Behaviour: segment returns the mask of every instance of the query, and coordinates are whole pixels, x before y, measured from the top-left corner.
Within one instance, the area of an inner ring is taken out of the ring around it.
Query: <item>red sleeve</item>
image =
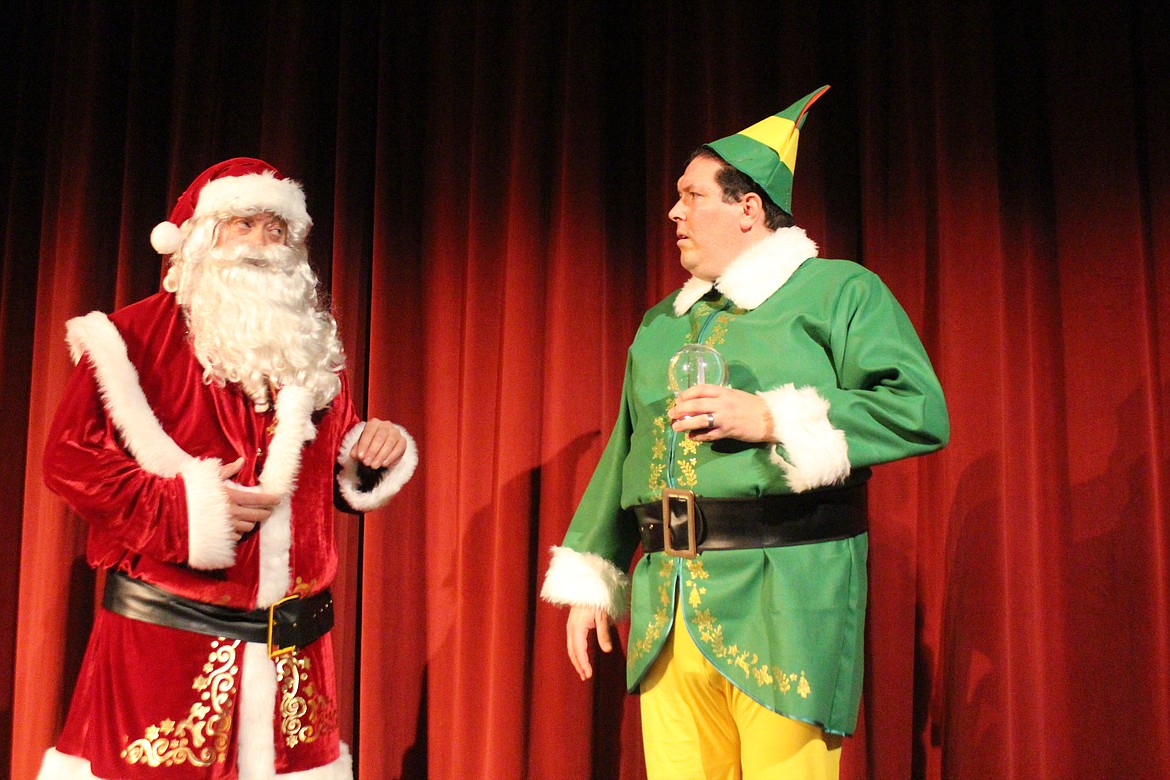
[[[104,557],[117,548],[171,562],[186,562],[188,557],[188,516],[185,484],[182,476],[164,477],[150,473],[141,467],[125,448],[103,407],[92,367],[88,359],[83,357],[72,373],[49,433],[44,455],[43,471],[46,485],[63,498],[91,527],[91,550]]]

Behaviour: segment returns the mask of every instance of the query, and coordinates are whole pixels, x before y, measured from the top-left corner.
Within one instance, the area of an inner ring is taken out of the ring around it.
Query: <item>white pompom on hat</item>
[[[178,199],[168,221],[161,222],[151,231],[151,244],[159,254],[168,255],[178,250],[185,238],[181,229],[186,220],[211,214],[239,214],[270,212],[286,220],[293,232],[306,233],[313,223],[307,211],[304,193],[299,183],[285,178],[271,165],[255,158],[238,157],[216,164],[199,175]]]

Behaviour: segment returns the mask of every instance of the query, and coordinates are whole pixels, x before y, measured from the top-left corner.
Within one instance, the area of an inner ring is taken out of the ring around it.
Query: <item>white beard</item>
[[[238,246],[194,252],[186,246],[176,254],[163,286],[175,294],[186,315],[193,349],[203,368],[206,382],[239,383],[260,411],[266,410],[270,405],[269,387],[296,385],[311,391],[316,409],[326,408],[341,388],[338,373],[345,362],[333,317],[318,305],[315,276],[308,264],[304,247],[273,245],[264,247]]]

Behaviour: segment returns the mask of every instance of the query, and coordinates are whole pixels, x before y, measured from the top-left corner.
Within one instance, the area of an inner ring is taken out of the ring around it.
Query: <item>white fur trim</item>
[[[368,512],[381,506],[398,493],[413,474],[417,466],[419,458],[416,442],[402,426],[395,425],[406,442],[406,450],[398,462],[384,470],[376,485],[368,492],[361,492],[358,474],[358,461],[348,454],[359,438],[365,426],[365,422],[359,422],[343,438],[336,460],[341,467],[337,479],[341,494],[351,508],[360,512]]]
[[[266,645],[248,642],[244,646],[243,671],[240,685],[237,754],[238,780],[352,780],[352,758],[345,742],[340,743],[340,757],[331,763],[311,769],[282,774],[275,773],[275,754],[273,720],[278,695],[275,663],[268,657]]]
[[[231,522],[229,501],[223,487],[223,481],[219,474],[220,460],[193,460],[181,470],[185,488],[188,520],[188,562],[192,568],[209,570],[228,568],[235,562],[235,541],[234,528]]]
[[[93,366],[104,407],[134,458],[144,470],[159,476],[174,477],[194,458],[181,449],[162,428],[141,388],[137,371],[129,359],[123,339],[115,326],[103,313],[95,311],[67,322],[67,339],[74,362],[78,362],[83,354],[88,355]]]
[[[549,603],[565,606],[584,606],[604,609],[614,619],[622,618],[628,610],[629,576],[608,560],[596,554],[579,552],[566,547],[555,546],[551,548],[552,558],[541,591],[541,598]]]
[[[673,303],[673,308],[676,316],[682,316],[704,295],[712,289],[715,283],[692,276],[683,286],[680,290]]]
[[[286,496],[260,526],[259,577],[256,601],[257,608],[268,607],[287,595],[291,582],[290,552],[291,548],[291,516],[290,499]]]
[[[41,767],[35,780],[100,780],[92,773],[90,761],[49,748],[44,755]],[[347,744],[341,741],[339,758],[327,765],[291,773],[275,774],[272,765],[261,768],[259,777],[281,780],[353,780],[352,757]],[[254,733],[269,737],[269,753],[274,760],[275,752],[271,745],[272,726],[271,709],[266,713],[267,718]],[[241,734],[240,757],[237,763],[241,769],[239,777],[244,780],[249,776],[242,771],[243,759],[243,734]],[[261,645],[253,645],[260,648],[267,661],[265,648]],[[249,771],[254,773],[255,767],[250,764]],[[241,690],[241,702],[246,698]],[[275,684],[271,688],[275,697]],[[241,728],[241,732],[253,730]],[[254,734],[248,733],[249,741]],[[265,749],[260,746],[256,746],[260,751]],[[250,774],[254,780],[258,775]],[[250,754],[257,751],[250,748]]]
[[[805,260],[816,256],[818,248],[801,227],[790,227],[777,230],[763,240],[752,245],[734,260],[716,282],[715,286],[737,306],[749,310],[757,308],[781,287]]]
[[[314,439],[317,434],[311,419],[314,404],[312,394],[304,388],[286,385],[277,394],[275,409],[275,429],[263,470],[259,477],[259,490],[283,497],[282,501],[260,527],[260,568],[256,607],[267,607],[284,597],[287,593],[291,582],[290,559],[291,541],[291,497],[299,471],[304,443]]]
[[[794,227],[778,229],[762,240],[755,243],[734,259],[714,283],[693,276],[682,286],[672,305],[676,316],[682,316],[704,295],[714,286],[737,306],[750,311],[757,308],[781,287],[805,260],[816,256],[818,248],[802,228]]]
[[[305,443],[314,439],[317,433],[311,419],[314,403],[312,393],[305,388],[294,386],[281,387],[277,395],[275,406],[275,429],[263,470],[259,482],[264,491],[285,497],[292,493],[301,463],[301,454]]]
[[[823,398],[811,387],[796,388],[791,382],[775,389],[757,393],[767,404],[773,419],[775,436],[786,453],[787,458],[780,455],[776,447],[772,448],[771,460],[782,469],[794,493],[841,483],[851,474],[845,433],[833,427],[828,418],[829,402]]]
[[[311,226],[311,220],[307,211],[304,192],[299,183],[290,179],[277,179],[271,171],[236,176],[222,177],[209,182],[200,189],[193,218],[210,215],[260,211],[273,213],[290,222],[299,222]]]
[[[277,685],[275,664],[268,656],[266,645],[256,643],[245,643],[239,697],[239,721],[237,739],[237,766],[239,780],[270,780],[275,777],[275,755],[273,717],[276,710]]]
[[[99,311],[71,319],[67,324],[67,340],[75,363],[87,354],[93,368],[103,405],[130,454],[144,471],[165,478],[183,477],[188,507],[188,545],[189,563],[193,568],[214,569],[230,566],[234,561],[234,550],[227,497],[219,486],[220,459],[197,459],[187,453],[166,433],[142,391],[137,370],[129,359],[124,340],[108,317]]]
[[[36,780],[98,780],[92,771],[90,762],[85,759],[58,751],[54,748],[49,748],[45,753]]]
[[[150,235],[150,242],[153,248],[161,255],[170,255],[177,251],[183,242],[183,235],[179,227],[170,221],[163,221],[154,227]]]

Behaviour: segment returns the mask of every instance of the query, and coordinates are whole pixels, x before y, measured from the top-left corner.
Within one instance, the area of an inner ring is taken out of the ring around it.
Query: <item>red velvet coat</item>
[[[189,345],[185,320],[172,295],[162,292],[109,316],[95,313],[69,321],[69,341],[77,365],[53,424],[45,454],[44,478],[89,524],[87,555],[93,567],[119,570],[192,599],[244,609],[268,605],[289,594],[313,594],[329,586],[338,567],[333,532],[334,478],[351,509],[365,511],[384,503],[409,477],[418,461],[415,446],[368,493],[360,490],[355,464],[347,454],[363,428],[353,409],[347,379],[328,409],[314,411],[310,393],[299,387],[282,387],[272,410],[260,413],[238,386],[208,384]],[[348,753],[338,738],[332,652],[329,635],[273,664],[263,646],[206,636],[132,620],[101,610],[96,620],[65,728],[56,749],[48,752],[42,774],[62,770],[69,777],[136,778],[236,778],[238,765],[244,777],[308,770],[314,778],[350,778]],[[260,529],[235,545],[219,468],[242,457],[245,465],[232,481],[286,497]]]

